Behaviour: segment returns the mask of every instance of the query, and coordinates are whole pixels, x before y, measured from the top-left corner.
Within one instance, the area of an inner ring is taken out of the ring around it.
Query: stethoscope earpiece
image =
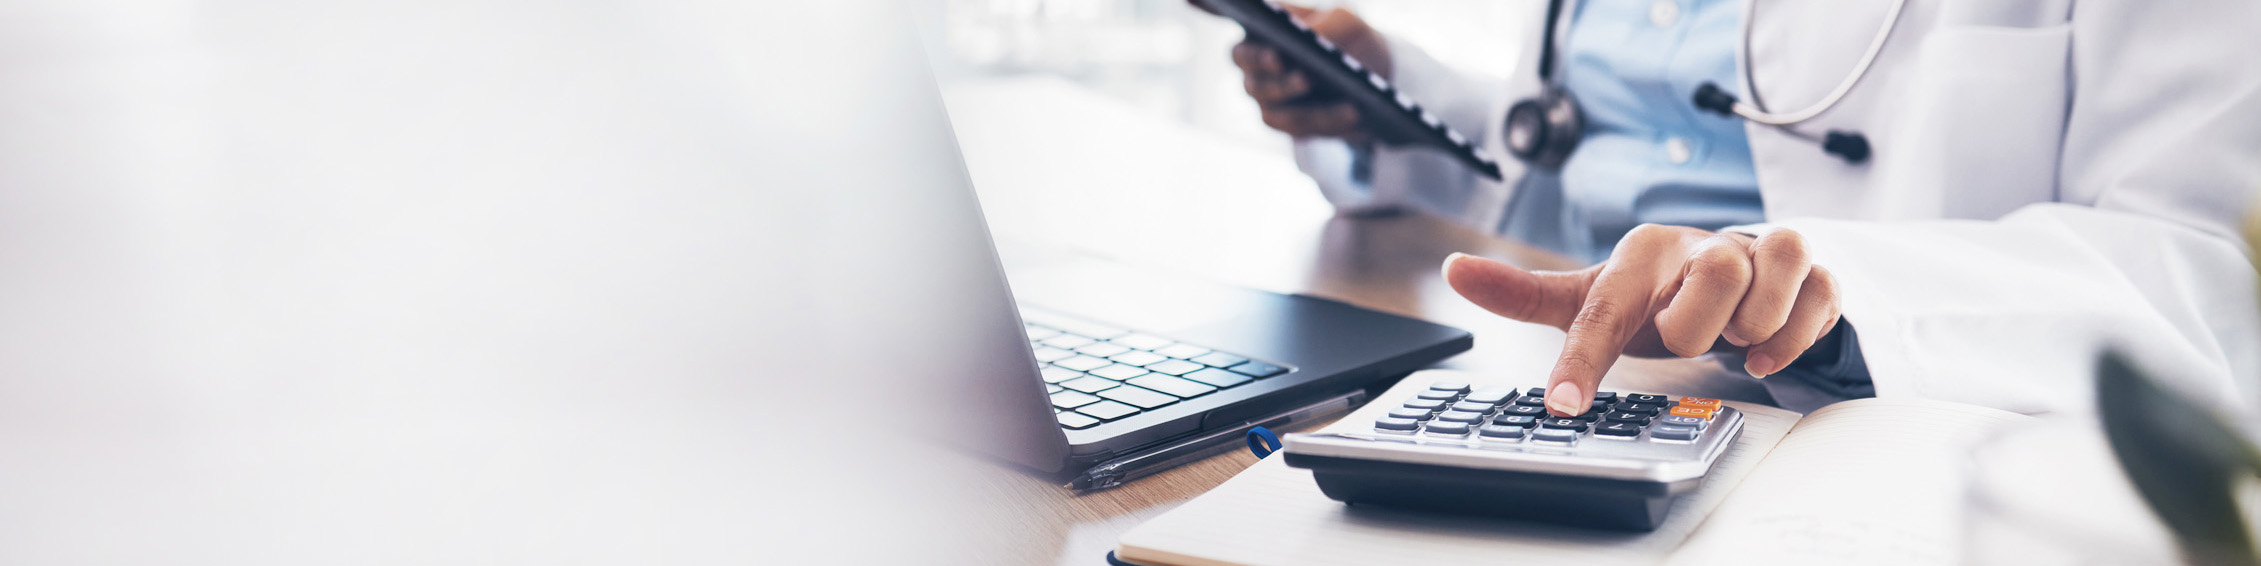
[[[1864,164],[1871,154],[1871,147],[1864,135],[1854,131],[1844,130],[1831,130],[1826,132],[1821,142],[1823,151],[1853,165]],[[1699,86],[1692,96],[1692,103],[1699,109],[1726,117],[1739,117],[1763,124],[1768,122],[1747,114],[1737,106],[1737,98],[1712,82],[1705,82]]]
[[[1825,152],[1836,156],[1853,165],[1863,164],[1870,155],[1870,146],[1865,136],[1857,132],[1841,130],[1832,130],[1825,133],[1822,147]]]

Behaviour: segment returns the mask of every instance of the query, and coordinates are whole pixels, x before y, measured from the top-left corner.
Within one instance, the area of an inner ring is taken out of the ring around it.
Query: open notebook
[[[1728,403],[1746,413],[1744,434],[1717,463],[1702,486],[1680,498],[1661,527],[1649,533],[1609,532],[1503,520],[1346,505],[1323,496],[1308,471],[1285,466],[1280,458],[1267,458],[1215,489],[1130,531],[1118,541],[1117,558],[1136,564],[1163,566],[1263,565],[1490,564],[1747,564],[1751,563],[1942,564],[1958,562],[1954,517],[1962,505],[1959,486],[1969,447],[2006,423],[2028,417],[1993,409],[1935,401],[1866,399],[1835,404],[1808,415],[1744,403]],[[1381,399],[1405,398],[1436,380],[1464,381],[1476,385],[1530,386],[1463,372],[1433,370],[1409,376]],[[1390,408],[1375,402],[1323,430],[1348,430],[1367,425]]]

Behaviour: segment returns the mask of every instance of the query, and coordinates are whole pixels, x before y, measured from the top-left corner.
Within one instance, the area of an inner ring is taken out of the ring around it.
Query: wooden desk
[[[1001,82],[957,84],[946,90],[954,123],[991,225],[1003,245],[1097,256],[1141,268],[1173,271],[1247,287],[1309,294],[1464,328],[1477,335],[1476,348],[1441,367],[1541,376],[1551,367],[1563,341],[1561,331],[1499,318],[1460,299],[1441,281],[1440,262],[1455,250],[1497,258],[1535,269],[1560,269],[1576,265],[1567,259],[1418,213],[1371,218],[1337,217],[1286,155],[1213,139],[1056,79],[1019,79]],[[1077,496],[1061,487],[1001,468],[983,476],[987,499],[998,502],[1013,532],[1001,533],[999,564],[1099,564],[1121,532],[1219,484],[1256,461],[1250,454],[1238,450],[1097,494]],[[1758,402],[1772,402],[1755,380],[1705,361],[1625,359],[1606,378],[1613,388],[1671,392]]]

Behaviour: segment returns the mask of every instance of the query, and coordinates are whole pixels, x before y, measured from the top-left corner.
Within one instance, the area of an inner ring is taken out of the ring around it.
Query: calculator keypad
[[[1494,387],[1474,388],[1460,382],[1436,382],[1375,422],[1374,430],[1379,433],[1451,438],[1468,438],[1486,443],[1531,443],[1547,446],[1572,446],[1589,439],[1625,442],[1688,444],[1703,437],[1706,427],[1724,407],[1718,399],[1596,392],[1591,410],[1576,416],[1560,417],[1548,414],[1544,407],[1544,389],[1534,388],[1524,391]]]

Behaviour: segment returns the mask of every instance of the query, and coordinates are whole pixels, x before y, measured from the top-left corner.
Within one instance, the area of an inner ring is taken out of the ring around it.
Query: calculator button
[[[1439,391],[1450,391],[1456,393],[1465,393],[1471,390],[1469,385],[1463,382],[1449,381],[1438,381],[1432,383],[1429,389]]]
[[[1515,399],[1515,405],[1526,406],[1543,407],[1545,402],[1543,396],[1526,395]]]
[[[1695,428],[1682,426],[1668,425],[1661,425],[1651,429],[1651,437],[1655,439],[1687,441],[1697,438],[1698,432]]]
[[[1415,399],[1406,402],[1403,406],[1408,408],[1421,409],[1433,412],[1442,410],[1445,406],[1445,403],[1441,401],[1425,399]]]
[[[1619,393],[1603,391],[1594,393],[1594,399],[1599,402],[1604,402],[1613,403],[1617,401],[1619,397]]]
[[[1441,413],[1437,416],[1437,420],[1442,422],[1479,423],[1485,419],[1482,413],[1467,412],[1454,410]]]
[[[1649,421],[1648,416],[1636,413],[1621,411],[1616,411],[1608,414],[1605,418],[1608,422],[1620,422],[1631,423],[1637,426],[1641,426],[1646,425]]]
[[[1186,379],[1200,382],[1220,388],[1232,387],[1244,383],[1250,382],[1252,378],[1236,373],[1212,368],[1195,371],[1182,376]]]
[[[1654,415],[1663,409],[1661,405],[1642,402],[1633,402],[1631,403],[1621,403],[1615,406],[1615,410],[1625,412],[1640,413],[1646,415]]]
[[[1457,392],[1430,389],[1432,390],[1425,390],[1417,394],[1416,398],[1446,401],[1452,401],[1460,396]]]
[[[1532,431],[1531,436],[1533,440],[1561,443],[1574,443],[1578,435],[1577,431],[1565,429],[1545,428],[1540,428]]]
[[[1672,416],[1681,416],[1708,419],[1714,414],[1715,409],[1702,407],[1681,406],[1672,408],[1667,415]]]
[[[1700,418],[1684,416],[1665,416],[1657,422],[1661,425],[1670,425],[1691,427],[1700,430],[1708,426],[1709,420]]]
[[[1536,426],[1537,422],[1537,417],[1525,415],[1501,415],[1493,419],[1493,423],[1499,425],[1516,426],[1522,428],[1530,428]]]
[[[1482,403],[1496,406],[1514,397],[1514,391],[1510,389],[1498,388],[1483,388],[1471,392],[1464,400],[1470,402]]]
[[[1493,405],[1463,401],[1450,405],[1450,410],[1457,411],[1477,413],[1489,413]]]
[[[1690,397],[1682,397],[1677,401],[1677,406],[1688,406],[1717,408],[1721,406],[1721,401],[1717,399]]]
[[[1608,401],[1596,400],[1589,408],[1589,414],[1598,413],[1604,413],[1609,411],[1612,405],[1612,403]]]
[[[1214,367],[1225,368],[1250,361],[1245,358],[1221,352],[1213,352],[1192,358],[1191,361]]]
[[[1064,391],[1065,389],[1058,385],[1050,384],[1046,384],[1046,392],[1048,395],[1058,393]]]
[[[1581,414],[1565,417],[1558,418],[1572,419],[1590,423],[1600,420],[1601,412],[1589,411]]]
[[[1527,432],[1525,428],[1516,426],[1495,424],[1483,426],[1478,432],[1484,439],[1513,440],[1523,438]]]
[[[1470,424],[1461,422],[1447,422],[1440,421],[1428,423],[1423,430],[1428,434],[1440,436],[1466,436],[1470,431]]]
[[[1077,408],[1075,411],[1104,420],[1116,420],[1137,413],[1138,409],[1125,404],[1112,401],[1101,401]]]
[[[1542,428],[1559,429],[1568,430],[1574,432],[1582,432],[1587,429],[1588,423],[1582,420],[1565,418],[1549,418],[1540,421]]]
[[[1502,415],[1516,415],[1536,417],[1543,417],[1546,413],[1544,408],[1536,406],[1517,405],[1505,408],[1501,412]]]
[[[1250,361],[1227,368],[1232,371],[1258,378],[1264,378],[1286,373],[1286,369],[1279,366],[1257,361]]]
[[[1629,438],[1639,435],[1641,427],[1633,423],[1625,422],[1613,422],[1598,426],[1594,430],[1594,435]]]
[[[1396,418],[1414,420],[1425,420],[1433,415],[1429,411],[1412,408],[1401,408],[1391,410],[1388,414],[1390,418]]]
[[[1525,396],[1534,397],[1544,397],[1546,393],[1545,389],[1536,387],[1525,390]]]
[[[1644,403],[1662,405],[1668,400],[1666,396],[1651,394],[1628,394],[1624,396],[1628,401],[1636,403]]]
[[[1384,431],[1407,432],[1411,432],[1415,430],[1419,427],[1419,422],[1415,420],[1395,417],[1385,417],[1376,420],[1374,425],[1375,429]]]

